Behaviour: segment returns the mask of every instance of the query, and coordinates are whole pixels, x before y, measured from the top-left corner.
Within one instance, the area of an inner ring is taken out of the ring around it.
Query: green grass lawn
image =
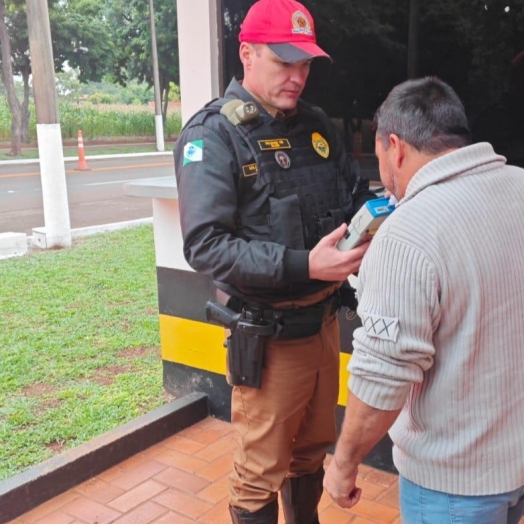
[[[152,227],[148,225],[76,240],[72,249],[35,253],[19,259],[0,260],[0,480],[11,476],[68,448],[74,447],[153,409],[169,400],[163,389],[159,341],[156,274]]]

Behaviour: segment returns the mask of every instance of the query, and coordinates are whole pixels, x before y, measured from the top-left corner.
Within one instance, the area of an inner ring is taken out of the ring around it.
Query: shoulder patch
[[[187,165],[188,163],[199,162],[203,161],[203,155],[204,145],[203,140],[197,140],[186,143],[184,147],[183,162],[183,166]]]
[[[363,312],[361,315],[362,324],[367,334],[371,337],[396,342],[399,334],[399,318],[394,318],[370,314]]]
[[[239,99],[234,99],[225,103],[219,112],[226,117],[230,123],[236,126],[240,124],[245,124],[258,117],[259,113],[259,110],[257,106],[254,102],[245,102]]]

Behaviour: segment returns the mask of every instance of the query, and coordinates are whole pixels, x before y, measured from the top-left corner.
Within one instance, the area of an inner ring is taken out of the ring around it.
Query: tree
[[[329,52],[333,60],[333,64],[318,62],[315,66],[312,77],[312,87],[316,87],[316,101],[321,105],[333,116],[343,117],[350,122],[371,117],[377,105],[381,102],[392,86],[405,77],[405,61],[407,45],[407,10],[408,2],[399,2],[395,0],[365,0],[350,2],[343,0],[333,0],[326,5],[319,0],[310,0],[307,4],[315,18],[319,44]],[[320,74],[315,75],[315,69],[319,69]]]
[[[22,106],[17,98],[16,93],[13,72],[13,67],[11,62],[12,50],[10,40],[10,33],[5,0],[0,0],[0,40],[2,64],[2,81],[5,87],[9,106],[12,118],[11,129],[11,149],[10,154],[16,156],[21,154],[22,130]],[[7,4],[7,8],[13,7],[11,4]]]
[[[524,51],[524,0],[465,0],[461,0],[461,4],[474,4],[470,7],[473,37],[471,66],[469,78],[470,90],[470,95],[475,112],[480,108],[496,101],[506,91],[511,61],[520,52]]]
[[[54,0],[55,6],[50,16],[56,71],[62,71],[65,63],[78,70],[80,82],[100,80],[110,69],[118,52],[112,34],[116,28],[111,26],[105,16],[106,2],[102,0]]]
[[[62,71],[65,63],[78,68],[80,80],[99,79],[113,61],[114,47],[109,26],[102,15],[103,0],[48,0],[50,11],[50,20],[56,71]],[[2,79],[8,93],[9,106],[12,118],[12,134],[11,155],[21,155],[21,142],[28,142],[29,126],[30,78],[31,70],[25,0],[1,0],[0,29],[2,52]],[[8,84],[15,74],[21,76],[23,84],[23,97],[21,103],[13,90]]]
[[[117,47],[121,52],[114,66],[114,78],[120,84],[125,85],[131,80],[145,81],[148,85],[153,86],[153,73],[149,11],[148,1],[140,0],[111,0],[108,4],[106,13],[114,32]],[[179,84],[178,42],[175,0],[155,0],[155,23],[157,35],[157,45],[159,68],[159,77],[162,105],[162,115],[166,117],[171,83]]]

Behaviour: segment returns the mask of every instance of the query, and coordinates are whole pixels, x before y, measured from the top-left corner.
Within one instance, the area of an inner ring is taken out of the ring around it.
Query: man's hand
[[[344,419],[334,455],[324,479],[324,486],[326,490],[337,504],[344,508],[351,508],[360,500],[361,490],[355,486],[358,470],[358,466],[386,433],[400,413],[400,409],[392,411],[381,410],[368,405],[349,392]]]
[[[309,254],[309,278],[324,281],[341,281],[347,279],[349,275],[353,274],[358,272],[362,259],[371,242],[367,242],[346,252],[339,251],[335,244],[342,238],[347,229],[347,224],[342,224],[341,226],[328,235],[322,238]]]
[[[326,472],[323,483],[325,489],[334,501],[342,508],[350,508],[357,504],[361,496],[362,490],[356,486],[356,480],[358,472],[358,468],[347,468],[340,465],[334,456]]]

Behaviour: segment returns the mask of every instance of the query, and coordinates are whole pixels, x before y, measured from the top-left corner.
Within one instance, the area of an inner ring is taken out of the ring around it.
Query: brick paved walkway
[[[210,418],[203,421],[129,459],[23,515],[9,524],[229,524],[227,505],[227,476],[231,467],[232,452],[235,446],[234,433],[229,423]],[[396,476],[365,466],[361,466],[359,486],[364,490],[361,501],[350,511],[338,508],[326,494],[320,504],[320,519],[323,524],[400,524],[398,505],[398,489]],[[279,522],[284,522],[282,515]]]
[[[230,524],[227,507],[227,476],[231,468],[232,453],[235,446],[235,434],[230,424],[211,418],[207,419],[171,437],[57,497],[14,520],[11,524],[193,524]],[[321,501],[321,522],[328,524],[370,524],[377,523],[400,524],[397,497],[397,477],[365,466],[361,470],[360,485],[363,489],[363,500],[351,511],[340,510],[326,494]]]

